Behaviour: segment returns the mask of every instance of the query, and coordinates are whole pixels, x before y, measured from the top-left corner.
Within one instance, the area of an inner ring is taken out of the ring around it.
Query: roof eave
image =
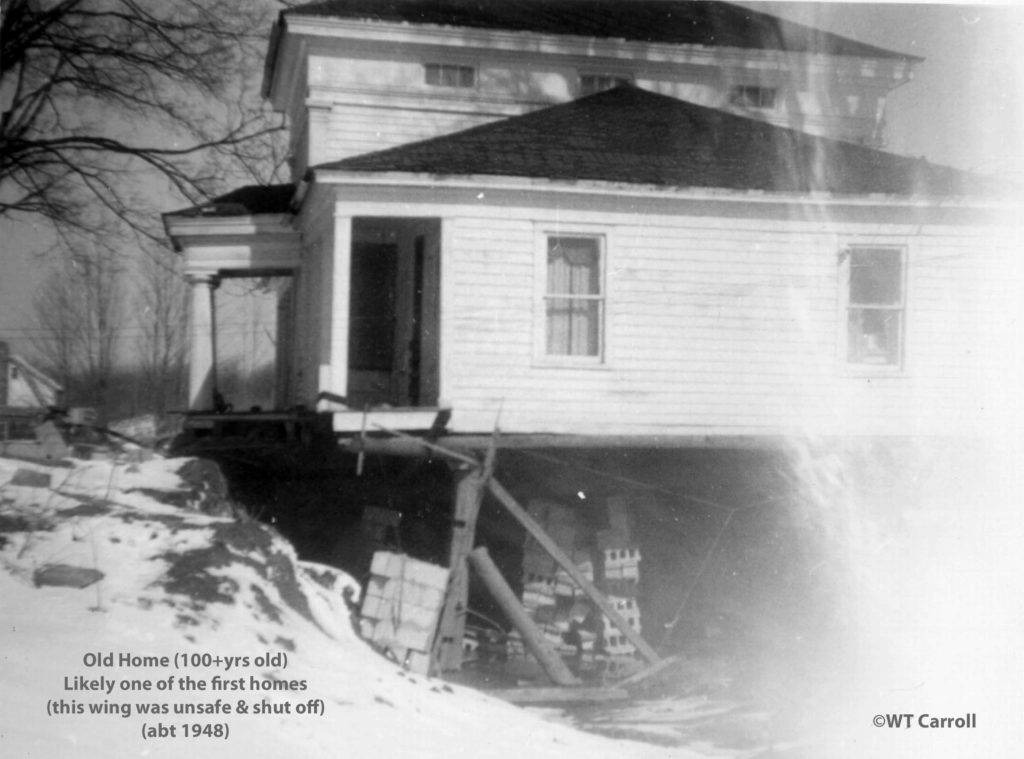
[[[655,42],[609,37],[594,37],[533,31],[462,27],[389,21],[322,16],[292,15],[288,30],[289,34],[339,39],[356,38],[362,41],[381,43],[410,42],[475,47],[484,46],[491,50],[539,53],[543,52],[606,57],[641,47],[645,61],[671,60],[684,56],[703,56],[710,59],[725,55],[738,56],[746,60],[755,54],[770,60],[778,60],[782,57],[797,58],[811,65],[832,66],[836,58],[885,61],[891,64],[903,64],[907,72],[925,58],[889,51],[890,55],[857,55],[812,51],[799,51],[770,48],[754,48],[684,42]]]
[[[277,21],[272,25],[265,59],[260,92],[263,99],[270,99],[279,58],[280,49],[286,28],[285,14],[283,10],[279,15]]]
[[[295,216],[292,212],[276,213],[230,214],[190,214],[179,212],[162,213],[165,232],[172,245],[174,252],[181,253],[184,249],[182,242],[185,238],[201,235],[205,237],[231,237],[257,234],[261,231],[291,229]]]
[[[793,192],[727,188],[662,185],[587,179],[570,180],[485,174],[463,175],[393,171],[357,171],[313,166],[306,175],[316,182],[333,185],[421,188],[446,187],[456,189],[475,188],[541,192],[660,198],[679,198],[765,204],[808,204],[835,206],[897,206],[921,208],[942,205],[946,207],[979,207],[991,209],[1012,209],[1018,207],[1015,201],[973,196],[903,195],[888,193],[850,194],[821,191]]]
[[[401,30],[408,34],[410,27],[415,27],[417,36],[425,29],[438,34],[456,35],[461,38],[478,33],[492,36],[509,35],[521,38],[525,35],[541,38],[582,40],[590,47],[597,41],[641,44],[647,47],[665,45],[672,47],[682,47],[716,49],[759,50],[766,52],[832,57],[848,57],[879,60],[903,61],[912,65],[922,62],[924,58],[910,54],[861,43],[854,39],[828,33],[816,28],[760,12],[750,8],[744,9],[760,16],[768,16],[790,27],[808,29],[857,44],[864,48],[864,54],[851,54],[817,50],[791,51],[771,48],[741,47],[729,48],[725,46],[678,42],[650,42],[643,40],[606,36],[596,37],[585,35],[497,27],[461,26],[408,20],[367,18],[359,15],[347,15],[303,12],[302,6],[281,11],[282,22],[286,15],[292,19],[295,32],[300,34],[305,26],[307,33],[330,36],[329,30],[337,31],[354,25],[361,29],[372,28]],[[871,49],[878,50],[878,54],[866,54]]]

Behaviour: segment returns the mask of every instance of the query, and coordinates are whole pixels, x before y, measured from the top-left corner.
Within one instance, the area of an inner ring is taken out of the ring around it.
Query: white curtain
[[[547,353],[551,355],[598,355],[600,338],[600,255],[598,241],[593,238],[553,238],[548,240],[547,295]]]

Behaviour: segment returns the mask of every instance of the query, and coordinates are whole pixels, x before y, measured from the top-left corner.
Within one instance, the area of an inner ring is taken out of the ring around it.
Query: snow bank
[[[86,462],[62,469],[0,459],[0,704],[0,753],[7,757],[339,757],[569,757],[573,756],[688,757],[693,752],[597,738],[545,721],[476,692],[408,674],[371,651],[354,633],[343,595],[357,590],[350,579],[334,569],[299,562],[290,545],[263,524],[229,514],[212,475],[186,460],[163,459],[135,465]]]

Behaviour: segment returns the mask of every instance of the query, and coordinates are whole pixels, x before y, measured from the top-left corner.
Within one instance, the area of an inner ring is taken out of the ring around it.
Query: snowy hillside
[[[371,651],[354,633],[343,594],[353,581],[333,569],[298,562],[291,546],[262,524],[235,516],[218,495],[216,478],[193,460],[159,460],[138,464],[80,462],[71,467],[45,467],[0,458],[0,755],[7,757],[338,757],[685,757],[697,754],[599,738],[548,722],[473,691],[410,675]]]

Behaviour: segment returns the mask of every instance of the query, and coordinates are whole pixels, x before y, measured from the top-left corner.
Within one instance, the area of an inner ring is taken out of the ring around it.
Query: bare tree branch
[[[272,182],[283,165],[281,120],[269,113],[247,81],[263,56],[273,12],[281,5],[273,0],[174,0],[164,3],[144,3],[133,0],[0,0],[0,214],[36,214],[75,234],[97,238],[120,226],[140,238],[155,240],[160,237],[155,210],[140,201],[140,176],[157,177],[185,201],[198,203],[227,188],[224,168],[247,181]]]

